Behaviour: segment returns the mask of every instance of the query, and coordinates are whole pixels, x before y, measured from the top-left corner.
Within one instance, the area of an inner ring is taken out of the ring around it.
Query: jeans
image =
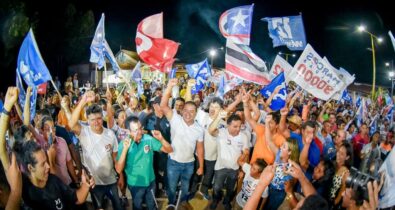
[[[277,208],[281,205],[285,198],[286,194],[284,190],[279,190],[275,189],[269,185],[269,196],[265,205],[265,209],[269,210],[274,209],[279,209]]]
[[[213,202],[218,202],[221,200],[222,196],[222,190],[224,186],[224,183],[226,186],[226,195],[224,198],[223,203],[225,204],[229,204],[232,200],[234,195],[235,187],[237,181],[238,175],[238,170],[228,169],[221,169],[215,171],[213,193],[214,191],[213,198]]]
[[[206,160],[204,160],[204,173],[202,183],[200,189],[201,192],[205,194],[208,194],[208,190],[212,187],[212,183],[214,175],[214,168],[216,161],[217,160],[212,161]],[[198,183],[200,182],[202,177],[197,175],[196,173],[195,175],[194,173],[190,191],[194,195],[197,191]],[[196,171],[197,170],[199,165],[197,159],[195,162]]]
[[[180,163],[169,158],[167,162],[168,188],[168,194],[169,204],[175,205],[177,200],[176,196],[176,192],[177,186],[179,181],[181,181],[181,197],[180,202],[185,201],[186,201],[188,197],[189,187],[190,180],[194,171],[194,162],[184,163]]]
[[[117,183],[113,183],[115,184],[103,185],[97,185],[89,192],[91,192],[92,202],[94,206],[95,209],[104,209],[103,204],[104,197],[105,195],[110,199],[114,210],[122,210],[120,199],[118,194],[118,190]]]
[[[158,209],[156,207],[155,200],[155,196],[154,198],[156,188],[155,183],[155,181],[152,181],[148,187],[132,186],[129,185],[128,187],[131,193],[133,202],[133,209],[136,210],[143,210],[142,206],[143,200],[144,200],[147,206],[147,209],[152,210]]]

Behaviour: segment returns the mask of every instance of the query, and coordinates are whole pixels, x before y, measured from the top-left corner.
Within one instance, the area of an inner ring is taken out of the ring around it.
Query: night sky
[[[35,1],[22,1],[24,6],[23,11],[26,16],[34,20],[36,39],[43,57],[53,77],[58,74],[63,81],[67,75],[66,70],[68,65],[73,64],[66,61],[71,52],[65,54],[65,41],[64,16],[66,5],[74,4],[78,14],[82,14],[89,10],[93,11],[95,21],[94,30],[102,12],[106,15],[105,27],[106,31],[106,38],[115,54],[121,48],[135,51],[135,45],[134,41],[137,25],[144,17],[164,11],[164,37],[182,43],[176,56],[183,63],[202,61],[208,54],[203,52],[211,48],[218,48],[225,45],[225,39],[220,33],[218,27],[218,18],[224,11],[233,7],[255,3],[250,46],[256,54],[269,63],[273,62],[275,55],[280,51],[288,53],[294,53],[283,47],[272,48],[272,41],[268,35],[267,23],[259,20],[264,17],[276,17],[296,15],[302,13],[307,40],[320,55],[327,57],[333,66],[346,68],[351,73],[356,75],[356,82],[371,83],[372,73],[372,54],[370,50],[371,44],[369,35],[356,32],[356,26],[362,23],[366,26],[368,31],[384,38],[384,42],[376,46],[377,84],[389,85],[388,70],[384,63],[395,59],[395,53],[388,35],[388,30],[395,32],[395,21],[394,10],[388,1],[375,1],[370,3],[362,1],[319,1],[315,3],[304,1],[261,1],[207,0],[192,1],[184,0],[155,1],[151,0],[135,1],[106,1],[102,0],[90,1],[78,0],[80,1],[57,1],[57,6],[47,4]],[[6,36],[8,29],[7,22],[17,13],[10,10],[8,4],[15,5],[16,0],[4,0],[0,5],[0,25],[1,29],[0,58],[0,66],[5,73],[2,77],[0,87],[2,92],[8,85],[14,85],[15,77],[16,59],[23,36],[16,40],[13,47],[9,47]],[[79,59],[88,63],[90,54],[89,48],[93,33],[89,36],[80,38],[85,40],[86,44],[80,47],[86,49],[86,53]],[[214,59],[214,66],[224,67],[224,51]],[[296,51],[297,58],[289,58],[289,62],[293,65],[302,51]]]

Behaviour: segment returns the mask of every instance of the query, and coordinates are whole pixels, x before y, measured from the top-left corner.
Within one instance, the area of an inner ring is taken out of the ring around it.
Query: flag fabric
[[[347,90],[344,90],[342,95],[342,99],[346,102],[348,103],[352,103],[352,98],[349,94]]]
[[[134,68],[133,73],[132,71],[131,80],[135,82],[136,82],[137,86],[137,90],[138,96],[141,96],[144,92],[143,84],[142,79],[141,68],[140,70],[141,65],[139,61]]]
[[[251,5],[241,6],[230,9],[226,11],[220,16],[219,23],[219,27],[220,31],[224,37],[228,39],[232,39],[234,43],[249,45],[250,41],[250,34],[252,22],[252,17],[254,4]]]
[[[105,63],[104,55],[106,39],[105,41],[105,33],[104,24],[105,16],[103,12],[100,20],[98,24],[90,47],[91,53],[90,58],[90,62],[95,63],[96,63],[98,68],[100,69],[104,67]]]
[[[385,99],[386,105],[393,104],[391,97],[387,94],[385,94]]]
[[[208,64],[207,57],[206,59],[200,62],[195,64],[191,64],[185,65],[187,72],[193,72],[192,79],[193,77],[196,81],[196,84],[194,88],[192,88],[192,94],[196,94],[197,93],[204,88],[204,86],[207,82],[209,77],[212,75],[210,65]]]
[[[169,78],[171,79],[176,78],[176,74],[177,68],[173,68],[169,73]]]
[[[38,86],[37,93],[41,95],[45,95],[46,94],[47,86],[47,82],[46,82],[44,83],[43,83]]]
[[[395,51],[395,39],[391,31],[388,32],[388,33],[390,37],[392,44],[394,48]]]
[[[91,53],[90,58],[90,62],[95,63],[96,63],[99,69],[103,68],[105,64],[105,57],[109,60],[115,73],[119,72],[120,68],[110,47],[108,43],[105,38],[105,30],[104,26],[105,16],[103,12],[102,15],[95,32],[95,34],[90,47]]]
[[[47,67],[46,66],[38,48],[32,29],[30,29],[23,42],[20,48],[17,61],[17,71],[23,79],[27,85],[33,87],[43,83],[47,81],[52,80],[52,78]]]
[[[271,79],[273,79],[282,72],[286,72],[284,74],[286,83],[287,83],[291,80],[290,79],[288,76],[288,75],[292,70],[293,67],[284,59],[281,56],[277,55],[274,60],[270,70],[270,75]]]
[[[225,62],[225,67],[226,71],[231,73],[237,76],[242,79],[247,81],[256,83],[260,85],[266,85],[270,83],[270,75],[265,63],[263,60],[253,53],[249,46],[241,44],[234,43],[231,39],[227,39],[226,51]]]
[[[360,98],[359,106],[357,106],[358,108],[356,114],[357,123],[357,127],[360,127],[362,125],[363,121],[364,113],[364,108],[365,100],[363,97],[361,100]]]
[[[179,44],[171,40],[165,39],[163,37],[163,13],[159,13],[148,17],[144,19],[138,24],[135,41],[136,43],[136,49],[139,56],[143,61],[151,67],[162,72],[166,72],[166,73],[170,71],[173,63],[175,61],[174,56],[176,55],[179,45]]]
[[[343,91],[345,85],[342,79],[338,76],[337,71],[322,58],[314,50],[311,45],[307,44],[305,49],[290,73],[289,77],[297,84],[317,98],[324,100],[330,99],[335,93],[339,91]]]
[[[395,181],[395,150],[393,149],[392,149],[385,160],[381,166],[379,170],[379,173],[384,173],[385,177],[384,181],[384,185],[379,193],[379,201],[378,206],[380,209],[384,209],[392,207],[395,205],[395,189],[394,185]]]
[[[268,22],[268,27],[270,39],[271,37],[273,41],[273,47],[285,45],[292,51],[299,50],[304,50],[306,43],[306,37],[302,17],[303,16],[300,15],[296,16],[276,17],[272,18],[268,17],[261,19]]]
[[[112,68],[116,74],[118,73],[120,69],[119,64],[118,64],[114,55],[107,41],[105,39],[104,48],[104,53],[105,57],[109,60],[112,66]]]
[[[17,71],[16,80],[16,85],[19,90],[18,100],[20,105],[21,109],[24,110],[26,96],[26,92],[23,86],[21,78],[21,76]],[[32,94],[30,98],[30,120],[33,120],[35,115],[36,110],[37,92],[37,87],[33,86],[32,87]],[[22,119],[23,117],[25,115],[22,115]]]
[[[358,96],[355,103],[356,107],[360,107],[361,103],[361,98],[358,94]]]
[[[216,96],[221,98],[222,99],[224,98],[225,92],[225,74],[222,74],[221,76],[220,83],[219,83],[217,91]]]
[[[281,86],[281,88],[278,93],[274,96],[269,107],[274,111],[277,111],[284,107],[286,103],[287,92],[286,89],[284,72],[281,72],[278,76],[273,79],[271,83],[260,90],[260,92],[264,97],[269,98],[277,87],[277,86]]]

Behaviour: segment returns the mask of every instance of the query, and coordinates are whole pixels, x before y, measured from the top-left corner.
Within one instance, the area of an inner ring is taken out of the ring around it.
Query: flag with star
[[[224,12],[221,16],[219,20],[219,25],[220,31],[225,38],[231,38],[234,43],[241,44],[249,45],[250,41],[250,35],[252,19],[253,8],[254,4],[251,5],[241,6],[230,9]]]

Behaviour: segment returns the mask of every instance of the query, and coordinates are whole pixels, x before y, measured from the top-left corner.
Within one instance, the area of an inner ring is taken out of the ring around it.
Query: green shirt
[[[144,134],[139,144],[135,143],[137,142],[132,141],[131,145],[128,150],[125,162],[125,171],[128,185],[132,186],[147,187],[151,182],[155,180],[153,165],[153,159],[154,151],[160,151],[162,144],[156,139],[149,135]],[[117,159],[118,161],[122,153],[123,147],[123,141],[119,143]]]

